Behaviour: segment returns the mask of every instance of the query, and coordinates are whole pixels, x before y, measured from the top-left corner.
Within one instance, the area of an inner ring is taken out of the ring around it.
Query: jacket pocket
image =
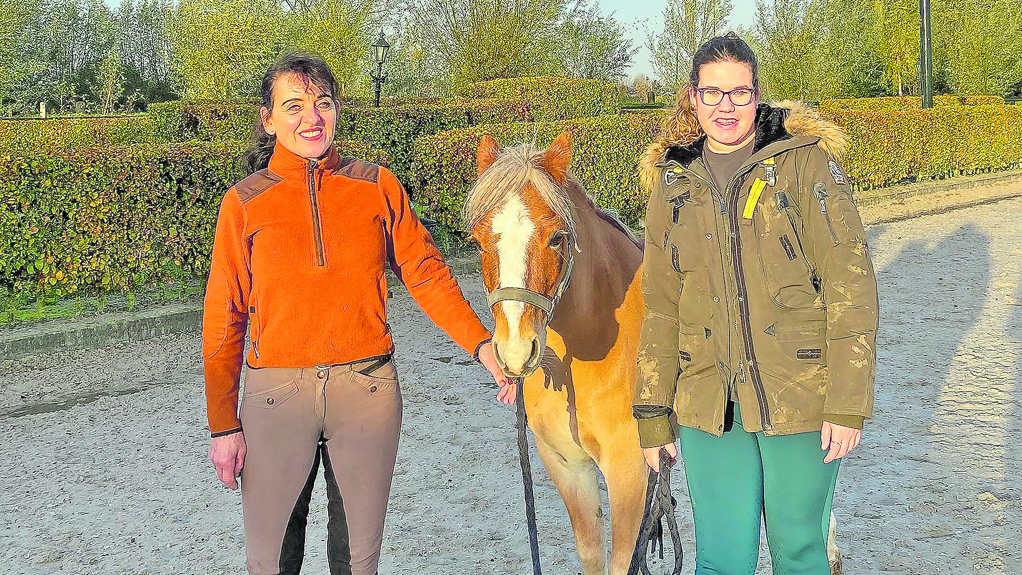
[[[708,327],[680,326],[679,333],[678,349],[679,357],[679,375],[684,374],[689,376],[704,375],[708,372],[715,370],[716,360],[714,347],[711,340],[712,332]]]
[[[782,310],[803,310],[818,307],[823,303],[813,279],[812,267],[802,251],[801,240],[788,214],[779,208],[777,198],[783,197],[779,194],[766,199],[764,209],[758,210],[753,218],[753,229],[757,244],[755,258],[761,272],[767,294],[776,307]]]
[[[820,319],[809,319],[787,323],[778,322],[768,328],[768,334],[773,336],[779,348],[780,356],[797,365],[811,364],[816,365],[826,365],[827,347],[826,343],[827,325],[825,317]]]

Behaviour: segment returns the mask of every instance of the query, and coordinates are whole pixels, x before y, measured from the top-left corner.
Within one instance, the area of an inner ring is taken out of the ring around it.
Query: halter
[[[487,301],[490,308],[500,301],[516,301],[530,304],[545,312],[544,327],[548,325],[553,317],[554,309],[560,300],[570,281],[574,262],[571,244],[574,244],[574,250],[581,251],[574,238],[568,238],[572,241],[568,242],[566,264],[562,269],[560,282],[553,296],[549,297],[544,294],[524,288],[514,287],[507,287],[499,288],[487,294]]]

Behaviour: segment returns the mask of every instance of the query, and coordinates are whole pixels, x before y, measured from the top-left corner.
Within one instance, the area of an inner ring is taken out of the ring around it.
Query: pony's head
[[[527,376],[539,367],[546,345],[546,326],[556,303],[570,276],[573,249],[577,249],[575,221],[567,191],[572,177],[569,170],[571,157],[570,133],[564,132],[545,151],[526,144],[502,150],[491,136],[484,136],[477,153],[478,179],[466,198],[463,216],[470,238],[480,252],[484,284],[491,295],[491,310],[495,319],[493,350],[498,362],[507,374],[513,376]]]

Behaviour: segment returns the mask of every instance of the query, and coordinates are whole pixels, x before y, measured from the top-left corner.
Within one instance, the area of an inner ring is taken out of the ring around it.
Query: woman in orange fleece
[[[412,210],[402,186],[389,170],[360,160],[339,157],[333,144],[337,105],[337,85],[328,66],[318,58],[293,53],[282,58],[264,74],[259,142],[243,159],[251,174],[228,191],[220,207],[204,309],[203,350],[209,427],[212,437],[209,455],[223,484],[235,490],[240,475],[249,574],[298,574],[303,560],[305,527],[312,487],[322,459],[328,494],[328,558],[331,574],[373,575],[377,573],[387,500],[395,463],[401,419],[401,401],[386,310],[385,266],[389,265],[431,319],[488,369],[500,387],[499,401],[512,403],[515,391],[494,360],[488,332],[464,298],[447,265]],[[248,365],[239,416],[239,380],[245,359]],[[250,328],[251,347],[245,358],[245,328]]]

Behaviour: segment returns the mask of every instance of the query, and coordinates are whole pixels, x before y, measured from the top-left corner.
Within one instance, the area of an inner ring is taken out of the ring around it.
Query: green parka
[[[646,310],[641,335],[634,403],[643,448],[671,443],[675,437],[672,421],[719,436],[723,433],[725,408],[733,388],[737,393],[744,429],[773,436],[819,430],[824,420],[858,428],[872,414],[878,308],[877,286],[862,224],[839,160],[846,142],[842,130],[802,104],[758,105],[754,151],[723,191],[715,189],[701,156],[706,136],[684,134],[650,146],[642,165],[643,182],[651,192],[646,219],[643,283]]]

